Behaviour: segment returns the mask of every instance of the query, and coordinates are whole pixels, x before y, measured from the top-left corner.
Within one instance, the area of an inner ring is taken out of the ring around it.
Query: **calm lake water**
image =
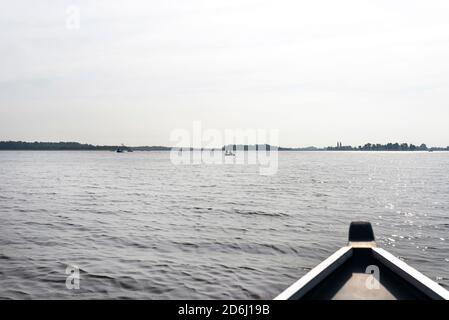
[[[385,248],[445,287],[449,288],[449,153],[280,152],[278,174],[271,176],[261,176],[256,165],[172,165],[169,152],[139,152],[120,154],[109,152],[26,152],[0,152],[0,298],[67,299],[94,298],[181,299],[271,299],[313,267],[346,243],[349,223],[353,220],[368,220],[372,222],[379,245]],[[81,271],[80,290],[66,289],[66,265],[78,265]]]

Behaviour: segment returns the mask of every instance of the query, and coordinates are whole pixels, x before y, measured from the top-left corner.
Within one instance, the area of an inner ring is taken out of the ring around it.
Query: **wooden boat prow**
[[[350,227],[348,245],[340,249],[275,298],[275,300],[430,300],[449,300],[449,292],[438,284],[408,265],[385,250],[376,246],[373,230],[370,222],[353,222]]]

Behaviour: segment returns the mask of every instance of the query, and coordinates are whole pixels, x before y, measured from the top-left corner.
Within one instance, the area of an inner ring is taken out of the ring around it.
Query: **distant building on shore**
[[[351,146],[344,146],[342,142],[338,141],[335,147],[328,147],[327,150],[336,151],[346,151],[353,150],[353,147]]]

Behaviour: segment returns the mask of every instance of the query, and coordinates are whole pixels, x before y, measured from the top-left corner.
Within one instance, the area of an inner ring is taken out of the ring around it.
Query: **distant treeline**
[[[319,148],[315,147],[295,148],[289,148],[273,146],[267,144],[249,145],[227,145],[222,147],[221,150],[231,150],[235,151],[240,150],[246,151],[255,150],[259,150],[298,151],[384,151],[449,151],[449,146],[445,148],[437,147],[427,147],[426,143],[418,146],[412,144],[402,143],[374,144],[368,143],[363,146],[354,147],[352,146],[345,146],[340,143],[335,147]],[[87,150],[96,150],[113,151],[119,148],[131,149],[135,151],[170,151],[171,147],[161,146],[141,146],[137,147],[115,146],[103,146],[99,145],[83,144],[76,142],[34,142],[12,141],[0,141],[0,150]],[[182,148],[184,151],[189,150],[200,150],[191,148]]]
[[[311,146],[312,147],[295,148],[291,148],[274,146],[267,144],[244,145],[237,145],[233,144],[235,145],[227,145],[222,147],[222,150],[243,151],[256,151],[260,150],[267,151],[273,150],[282,151],[311,151],[326,150],[315,147]]]
[[[340,143],[336,147],[318,148],[313,146],[309,147],[299,148],[289,148],[272,146],[267,144],[257,145],[228,145],[223,147],[222,150],[234,150],[232,151],[241,150],[247,151],[252,150],[263,150],[294,151],[363,151],[449,151],[449,146],[445,148],[437,147],[429,147],[425,144],[417,145],[405,143],[400,143],[376,144],[368,143],[363,146],[354,147],[352,146],[345,146]]]
[[[374,144],[368,143],[363,146],[354,147],[352,146],[344,146],[340,144],[335,147],[328,147],[327,150],[332,151],[341,151],[339,150],[348,151],[358,151],[356,150],[365,151],[449,151],[449,146],[445,148],[437,147],[433,147],[429,148],[426,144],[422,144],[418,146],[413,144],[403,143]]]
[[[75,142],[34,142],[12,141],[0,141],[0,150],[102,150],[113,151],[119,148],[131,149],[134,151],[170,151],[172,147],[160,146],[140,146],[136,147],[116,146],[106,146],[86,144],[82,144]],[[231,145],[223,146],[220,150],[246,150],[244,151],[253,150],[267,150],[276,149],[280,151],[292,151],[315,150],[321,150],[315,147],[299,148],[288,148],[276,147],[265,144],[260,145]],[[185,151],[190,150],[207,150],[205,149],[200,149],[190,148],[181,148]],[[206,149],[210,151],[215,149]]]
[[[237,145],[233,144],[235,145],[226,145],[222,147],[223,152],[224,151],[226,150],[239,151],[249,151],[266,150],[268,151],[278,147],[274,147],[267,144],[246,145]]]
[[[110,150],[114,150],[118,147],[114,146],[99,146],[88,144],[82,144],[75,142],[33,142],[11,141],[0,141],[0,150]]]
[[[141,146],[137,147],[132,147],[132,150],[137,151],[170,151],[171,149],[170,147],[160,146]]]
[[[12,141],[0,141],[0,150],[45,150],[49,151],[54,150],[66,151],[70,150],[77,151],[87,150],[108,151],[114,151],[118,148],[121,148],[127,150],[129,149],[137,151],[168,151],[172,148],[161,146],[148,146],[134,147],[130,148],[123,145],[117,146],[109,146],[99,145],[83,144],[76,142],[34,142]]]

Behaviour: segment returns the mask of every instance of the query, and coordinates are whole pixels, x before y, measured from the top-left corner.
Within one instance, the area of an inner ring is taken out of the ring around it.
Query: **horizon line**
[[[279,145],[271,145],[267,143],[247,144],[225,144],[221,146],[213,147],[179,147],[159,145],[126,145],[122,143],[115,145],[86,143],[75,141],[44,141],[6,140],[0,140],[0,144],[72,144],[76,144],[83,146],[101,148],[114,148],[118,147],[137,148],[158,148],[171,149],[176,148],[180,149],[209,150],[222,149],[231,146],[247,147],[254,146],[264,146],[262,145],[273,147],[280,149],[289,149],[293,150],[298,149],[338,150],[359,150],[364,147],[369,146],[377,147],[392,146],[398,146],[400,147],[406,145],[409,147],[413,146],[419,148],[424,147],[427,149],[449,149],[449,145],[444,147],[442,146],[429,146],[425,143],[415,145],[415,144],[403,142],[402,143],[396,142],[390,142],[382,144],[369,142],[358,146],[344,145],[340,142],[335,145],[321,147],[313,145],[306,146],[286,147]]]

